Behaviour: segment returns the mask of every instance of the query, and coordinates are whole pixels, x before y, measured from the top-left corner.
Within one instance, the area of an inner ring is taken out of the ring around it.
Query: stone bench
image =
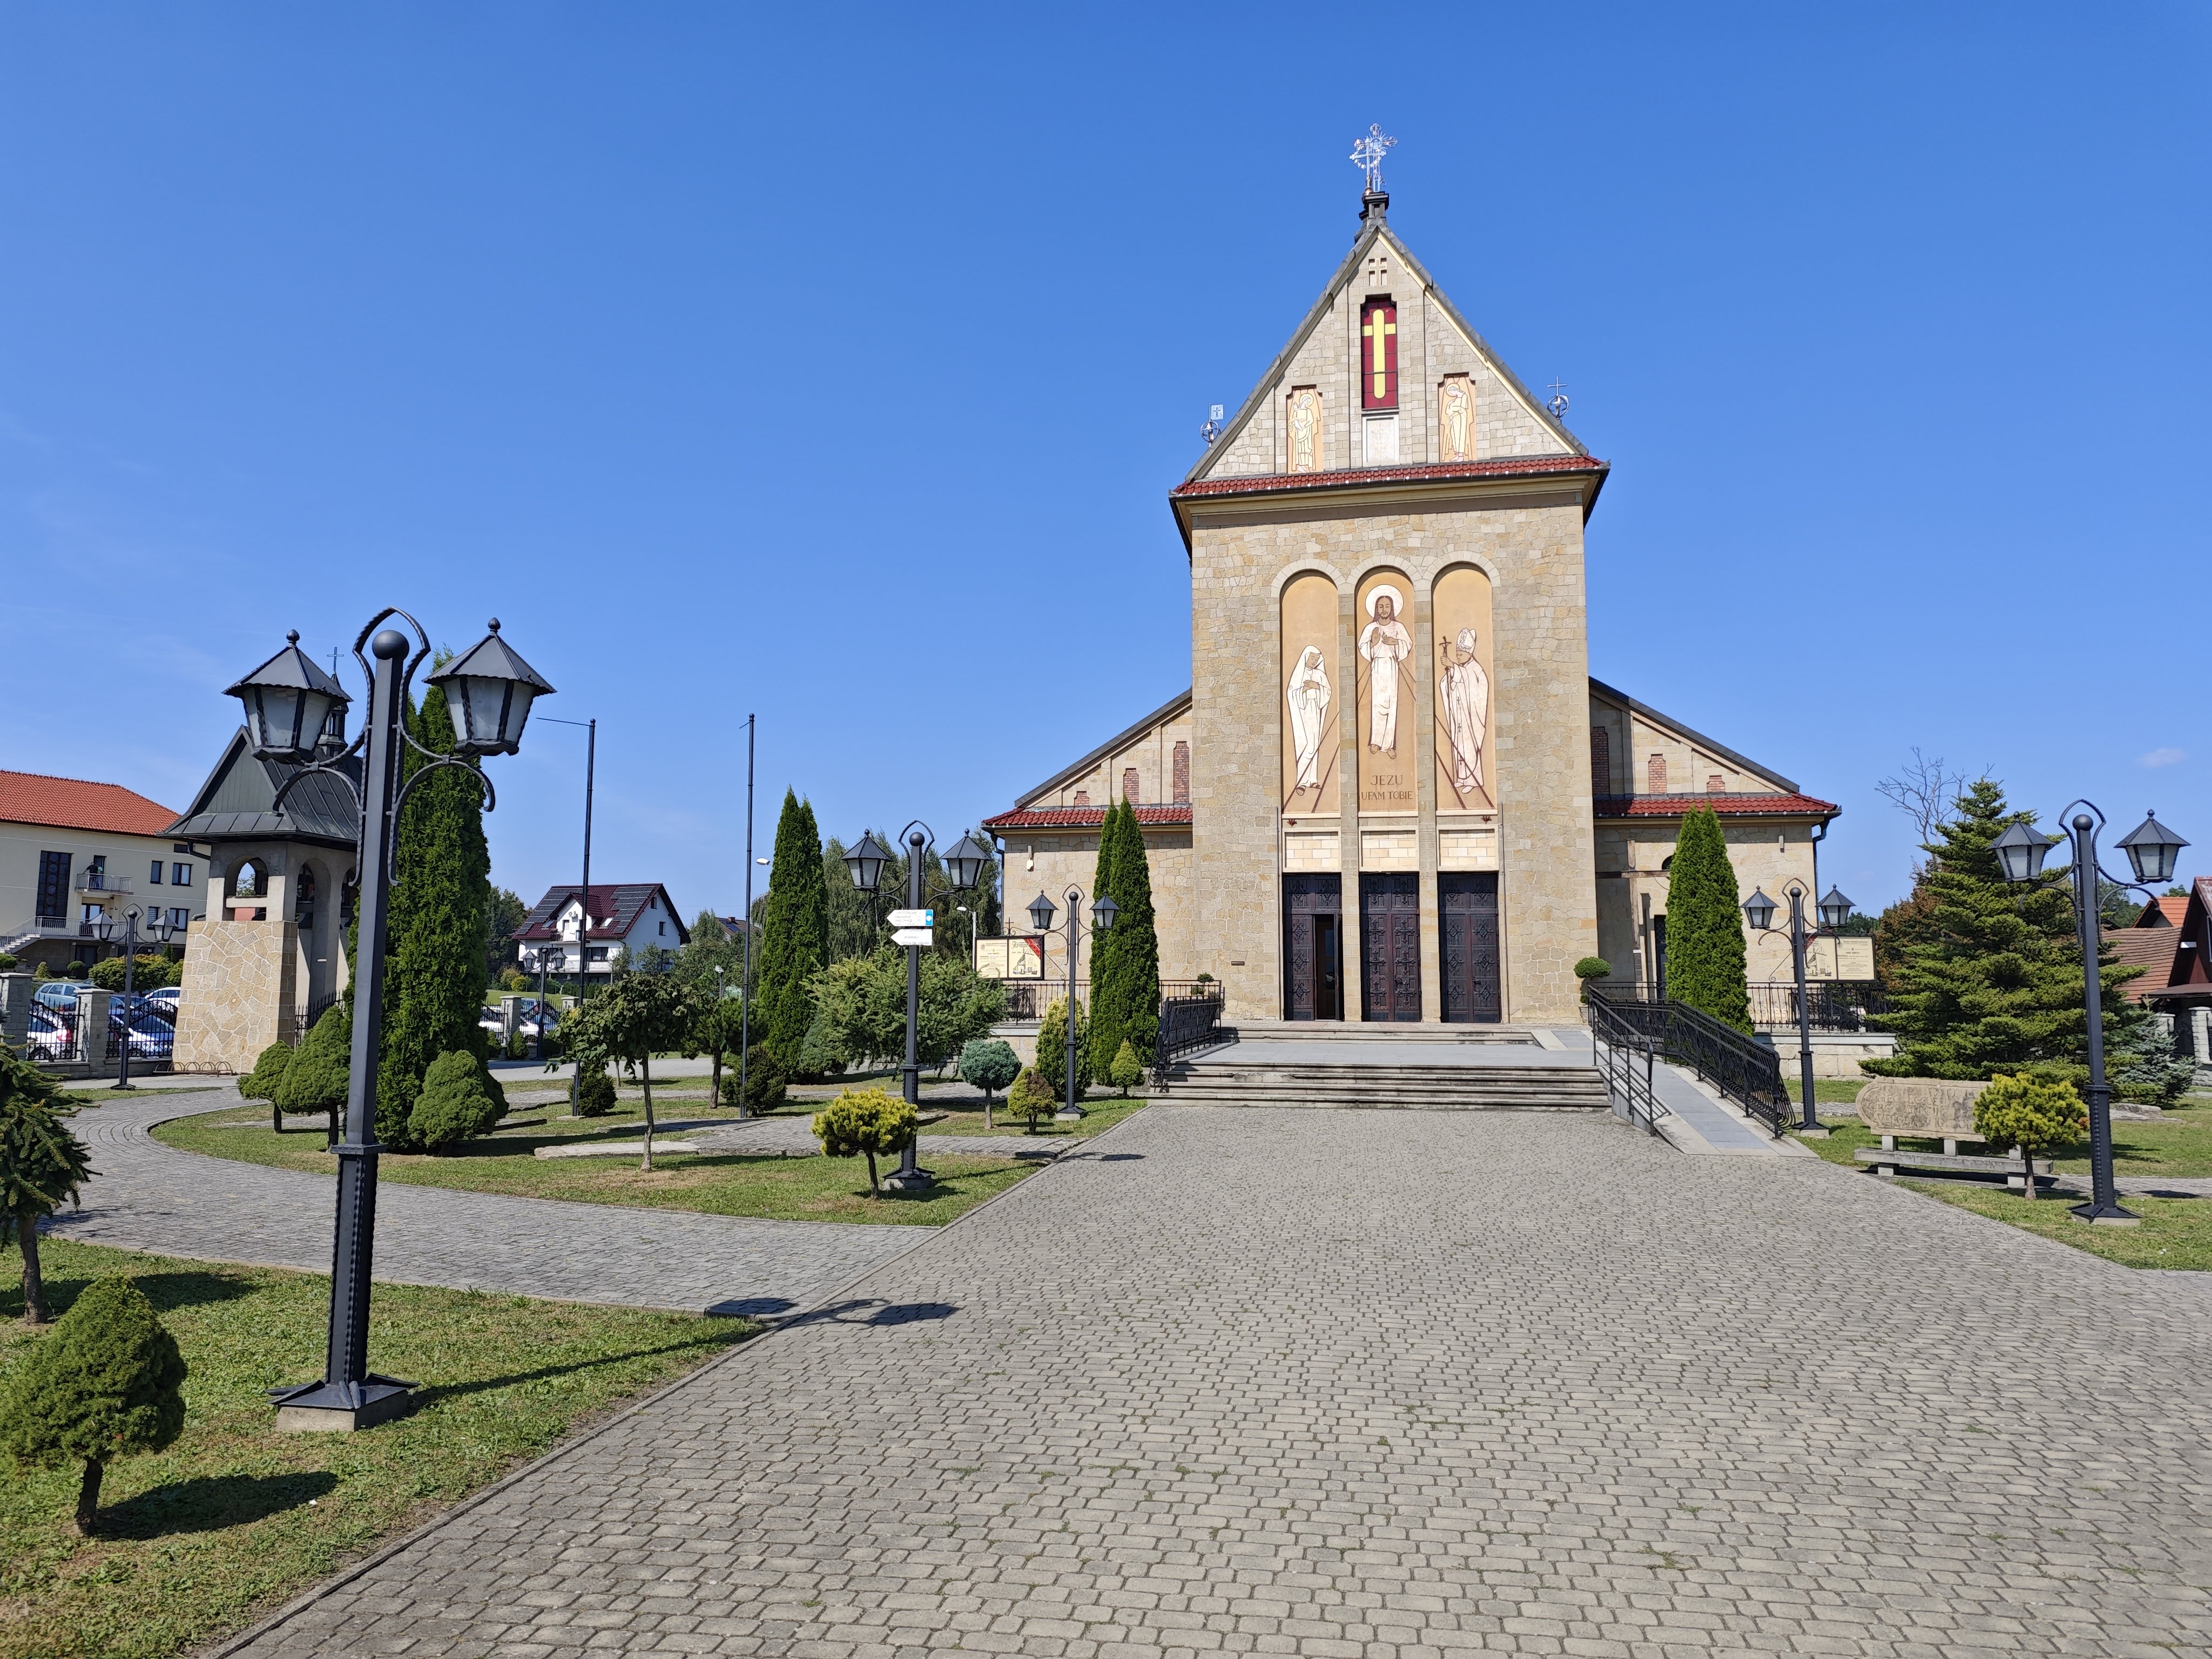
[[[1924,1079],[1876,1079],[1864,1086],[1856,1103],[1862,1124],[1881,1137],[1881,1148],[1859,1148],[1854,1159],[1888,1178],[1903,1168],[1964,1173],[2005,1175],[2009,1187],[2027,1190],[2027,1163],[2021,1157],[1961,1154],[1961,1142],[1982,1143],[1972,1120],[1974,1104],[1986,1082]],[[1899,1137],[1940,1139],[1943,1149],[1941,1153],[1899,1148]],[[2039,1179],[2055,1173],[2051,1161],[2035,1160],[2034,1173]]]

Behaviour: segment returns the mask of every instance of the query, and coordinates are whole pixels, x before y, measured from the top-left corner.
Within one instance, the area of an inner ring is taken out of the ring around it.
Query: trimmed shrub
[[[351,1033],[349,1006],[343,999],[323,1013],[292,1058],[271,1100],[276,1110],[301,1112],[322,1109],[327,1113],[327,1140],[334,1145],[337,1138],[338,1115],[349,1104]]]
[[[576,1115],[580,1117],[594,1117],[610,1115],[615,1110],[617,1102],[617,1086],[612,1077],[603,1069],[584,1075],[579,1085],[576,1096]]]
[[[177,985],[180,978],[180,965],[164,954],[143,953],[131,959],[120,955],[94,963],[88,976],[96,987],[119,994],[125,989],[126,961],[130,967],[131,987],[137,994]]]
[[[1667,918],[1666,994],[1669,1000],[1687,1005],[1748,1035],[1753,1030],[1748,1005],[1745,924],[1735,874],[1717,814],[1708,807],[1686,813],[1669,868]]]
[[[93,1531],[106,1464],[120,1457],[161,1449],[179,1437],[186,1413],[181,1387],[188,1370],[173,1339],[161,1325],[147,1297],[126,1279],[106,1277],[88,1286],[65,1316],[14,1370],[0,1395],[0,1442],[19,1467],[83,1464],[74,1524],[81,1534]]]
[[[1579,959],[1575,964],[1572,971],[1578,979],[1585,981],[1608,977],[1612,972],[1611,963],[1601,957],[1591,956]]]
[[[1122,1099],[1127,1098],[1130,1088],[1141,1082],[1144,1075],[1144,1066],[1131,1041],[1125,1038],[1109,1068],[1108,1081],[1120,1090]]]
[[[17,968],[17,958],[9,953],[0,951],[0,972],[12,971]]]
[[[82,960],[72,960],[65,965],[63,976],[65,980],[82,981],[88,977],[87,964]]]
[[[1066,1086],[1068,1005],[1065,998],[1053,1001],[1041,1023],[1036,1046],[1037,1066],[1058,1103]],[[1075,1005],[1076,1036],[1076,1061],[1075,1088],[1078,1103],[1092,1082],[1088,1036],[1090,1024],[1085,1005],[1079,1000]]]
[[[1011,1085],[1018,1076],[1023,1067],[1014,1050],[1001,1039],[980,1038],[968,1042],[961,1049],[957,1071],[963,1080],[985,1091],[986,1127],[993,1127],[993,1093]]]
[[[2037,1154],[2074,1143],[2087,1130],[2087,1115],[2071,1082],[2013,1073],[1992,1079],[1975,1099],[1974,1121],[1977,1135],[2000,1153],[2019,1147],[2027,1169],[2027,1194],[2031,1200],[2036,1196],[2032,1161]]]
[[[800,1068],[805,1040],[815,1014],[808,982],[826,963],[829,927],[828,901],[821,838],[811,807],[787,789],[778,824],[756,970],[754,1032],[777,1058],[780,1078]]]
[[[1058,1095],[1052,1085],[1046,1081],[1036,1066],[1029,1066],[1020,1073],[1008,1091],[1007,1104],[1011,1112],[1028,1119],[1028,1131],[1034,1134],[1040,1121],[1054,1113],[1058,1104]]]
[[[745,1097],[743,1106],[747,1112],[764,1112],[783,1104],[787,1097],[787,1079],[766,1043],[756,1043],[747,1056],[744,1070]]]
[[[280,1042],[270,1044],[261,1052],[252,1072],[238,1081],[238,1092],[244,1099],[268,1101],[271,1105],[271,1127],[275,1132],[283,1133],[283,1109],[276,1103],[277,1093],[295,1052],[290,1045]]]
[[[914,1140],[919,1126],[916,1109],[877,1088],[848,1091],[812,1118],[812,1128],[828,1157],[866,1157],[872,1197],[880,1197],[876,1158],[902,1153]]]
[[[428,1069],[414,1109],[410,1116],[410,1127],[417,1140],[430,1152],[440,1152],[466,1139],[489,1133],[504,1114],[503,1103],[491,1092],[489,1075],[479,1066],[474,1055],[463,1051],[449,1051],[438,1056]]]

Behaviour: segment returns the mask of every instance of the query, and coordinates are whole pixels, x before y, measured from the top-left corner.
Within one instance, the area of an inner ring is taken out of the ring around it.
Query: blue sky
[[[1373,120],[1394,134],[1392,224],[1524,380],[1567,383],[1574,429],[1615,468],[1588,534],[1593,672],[1844,805],[1822,871],[1869,908],[1902,891],[1911,836],[1872,787],[1915,746],[1994,775],[2045,813],[2086,793],[2126,830],[2147,805],[2212,856],[2204,659],[2209,19],[2203,6],[1014,8],[0,6],[0,640],[14,692],[0,766],[114,780],[182,806],[235,720],[221,689],[298,629],[321,654],[391,602],[459,647],[491,616],[561,691],[544,713],[601,720],[596,875],[665,881],[684,908],[737,907],[743,884],[744,714],[759,711],[762,850],[786,783],[811,796],[830,834],[923,817],[951,836],[1188,684],[1188,568],[1164,495],[1194,459],[1206,404],[1238,403],[1334,269],[1357,228],[1351,140]],[[575,868],[582,733],[534,724],[522,755],[497,763],[495,878],[530,896]]]

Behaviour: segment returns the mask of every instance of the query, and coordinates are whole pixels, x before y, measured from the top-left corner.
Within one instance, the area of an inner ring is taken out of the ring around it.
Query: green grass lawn
[[[924,1135],[1012,1137],[1018,1139],[1028,1133],[1025,1119],[1011,1115],[1002,1097],[994,1105],[995,1128],[986,1130],[981,1103],[955,1105],[924,1098],[922,1111],[946,1111],[945,1120],[924,1126]],[[1038,1122],[1036,1133],[1039,1137],[1067,1136],[1084,1138],[1098,1135],[1145,1107],[1146,1100],[1135,1097],[1124,1101],[1115,1095],[1098,1095],[1084,1101],[1085,1117],[1073,1122],[1061,1122],[1048,1117]]]
[[[179,1261],[48,1239],[42,1249],[49,1297],[58,1316],[94,1276],[131,1275],[177,1339],[189,1368],[185,1431],[167,1451],[111,1465],[103,1486],[100,1532],[86,1540],[68,1531],[79,1471],[40,1470],[0,1480],[0,1656],[7,1659],[140,1659],[192,1650],[251,1620],[509,1470],[627,1399],[664,1383],[756,1332],[750,1322],[530,1301],[518,1297],[381,1284],[375,1288],[369,1351],[371,1367],[419,1383],[422,1402],[412,1416],[361,1434],[277,1435],[265,1389],[321,1375],[329,1280],[316,1275]],[[11,1257],[0,1317],[0,1371],[19,1361],[42,1333],[21,1322],[21,1300]]]
[[[2123,1194],[2122,1203],[2143,1218],[2140,1228],[2086,1226],[2069,1216],[2075,1196],[2027,1199],[1993,1188],[1960,1182],[1900,1180],[1899,1185],[2129,1266],[2212,1271],[2212,1198],[2189,1200],[2141,1199]],[[2157,1122],[2114,1121],[2115,1174],[2124,1177],[2212,1176],[2212,1100],[2193,1096]],[[1854,1155],[1857,1149],[1879,1146],[1880,1137],[1850,1119],[1836,1119],[1829,1138],[1800,1142],[1831,1163],[1859,1168]],[[2087,1141],[2058,1150],[2055,1165],[2060,1172],[2086,1176],[2090,1170]],[[1899,1137],[1903,1146],[1940,1152],[1940,1140]],[[1963,1152],[1987,1152],[1970,1145]]]
[[[2116,1175],[2142,1177],[2212,1176],[2212,1101],[2192,1096],[2154,1122],[2115,1121],[2112,1126]],[[1852,1119],[1841,1116],[1830,1121],[1833,1132],[1828,1139],[1803,1143],[1833,1163],[1851,1164],[1855,1149],[1879,1145],[1879,1137]],[[2091,1170],[2087,1137],[2076,1144],[2057,1149],[2054,1164],[2059,1172],[2086,1175]],[[1940,1140],[1903,1138],[1903,1145],[1940,1152]],[[1969,1145],[1962,1152],[1987,1151]],[[1824,1097],[1816,1088],[1816,1103]]]
[[[1822,1103],[1854,1103],[1869,1079],[1815,1078],[1814,1082],[1814,1101],[1816,1108]],[[1789,1099],[1794,1103],[1802,1102],[1797,1071],[1785,1061],[1784,1083]]]
[[[939,1178],[933,1188],[918,1195],[870,1197],[866,1162],[860,1158],[750,1157],[656,1152],[654,1170],[643,1172],[635,1155],[599,1159],[538,1160],[535,1147],[590,1137],[635,1140],[642,1133],[642,1115],[623,1113],[596,1119],[550,1118],[544,1126],[511,1130],[466,1143],[462,1152],[437,1156],[386,1154],[379,1160],[381,1178],[422,1185],[748,1217],[877,1224],[941,1224],[1013,1184],[1036,1167],[995,1158],[931,1158],[929,1166]],[[329,1175],[336,1169],[319,1123],[302,1118],[281,1136],[270,1129],[266,1108],[251,1106],[170,1121],[152,1132],[164,1144],[216,1157]],[[675,1109],[656,1114],[663,1121],[696,1117],[696,1113]],[[886,1172],[895,1160],[879,1160],[879,1171]]]

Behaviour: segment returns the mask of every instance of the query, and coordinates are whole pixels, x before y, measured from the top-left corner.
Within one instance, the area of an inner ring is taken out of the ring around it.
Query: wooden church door
[[[1454,1023],[1498,1023],[1502,1018],[1498,880],[1496,872],[1439,874],[1438,884],[1441,916],[1443,1019]]]
[[[1294,1020],[1340,1019],[1343,1017],[1340,992],[1340,950],[1341,905],[1340,877],[1318,874],[1284,876],[1285,1018]]]
[[[1362,874],[1359,879],[1363,939],[1363,1018],[1369,1021],[1416,1022],[1422,1017],[1419,942],[1419,877],[1409,872]]]

